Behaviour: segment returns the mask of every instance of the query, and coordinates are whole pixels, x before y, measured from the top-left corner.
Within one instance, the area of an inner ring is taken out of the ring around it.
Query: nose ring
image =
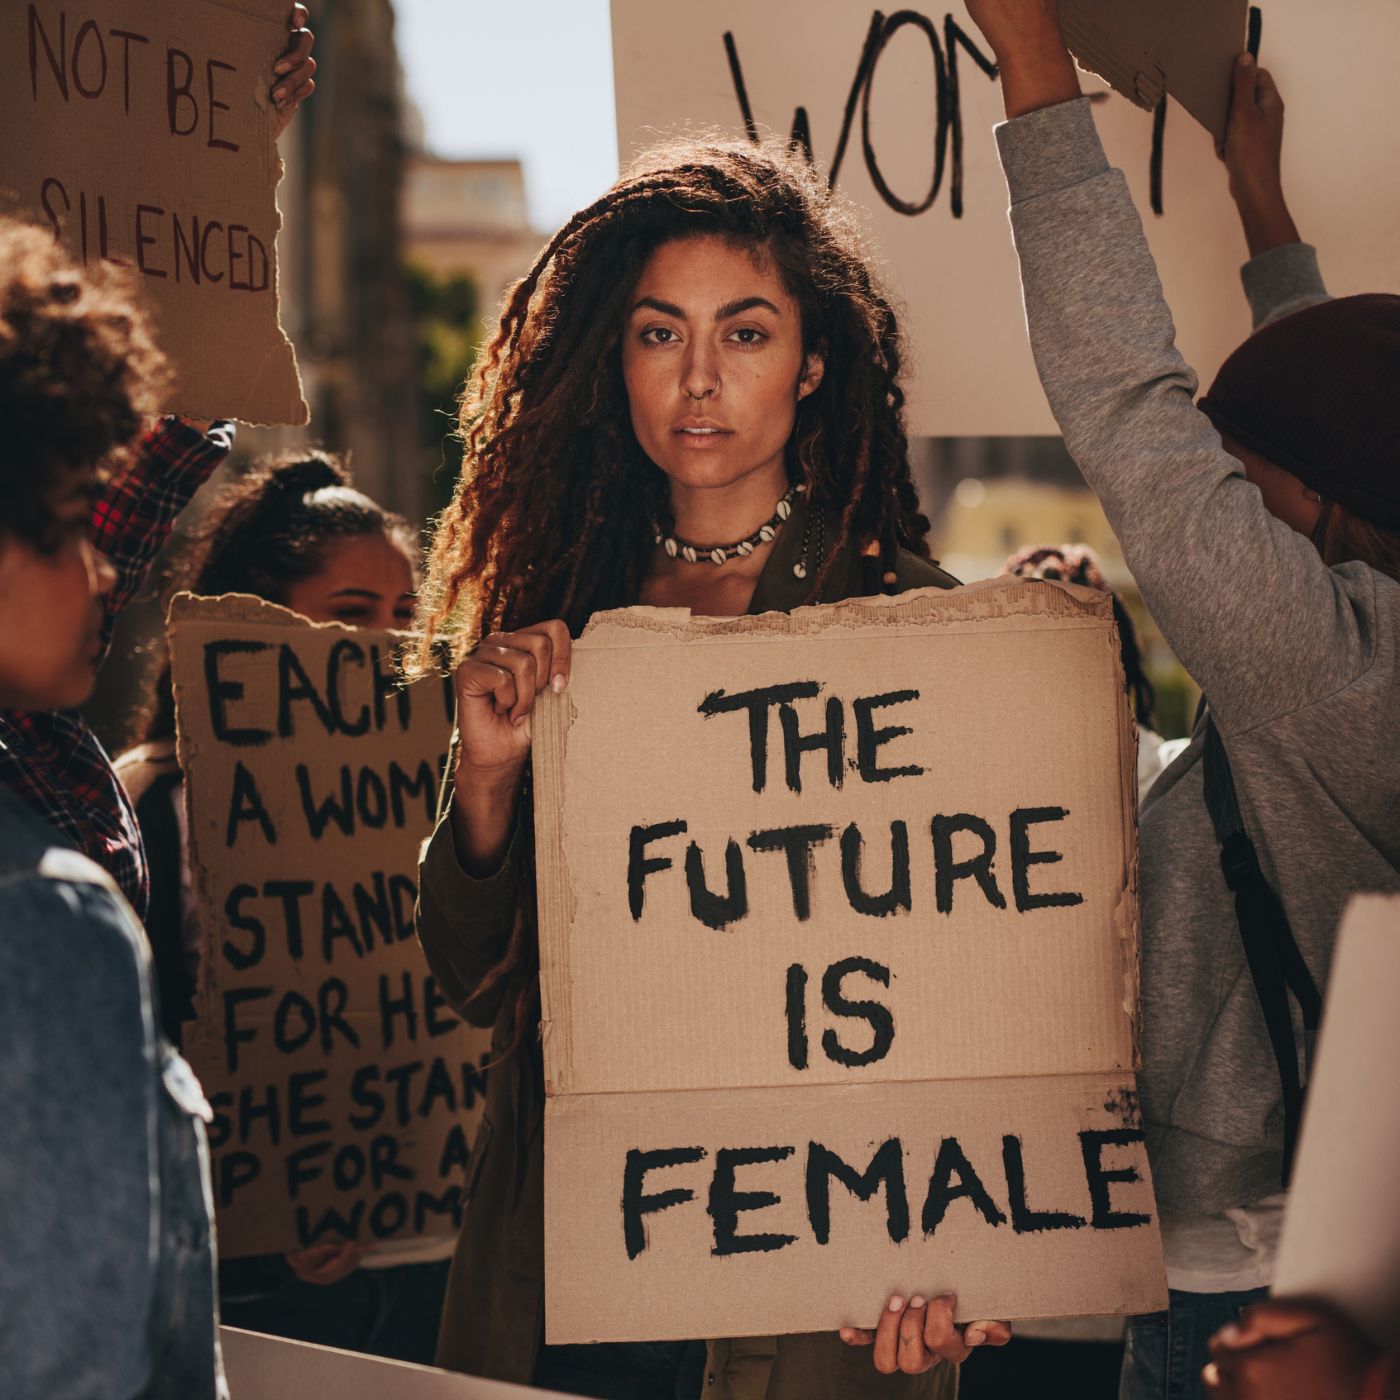
[[[718,378],[714,385],[698,394],[692,394],[686,391],[686,395],[688,399],[697,404],[702,402],[718,390],[719,386]]]

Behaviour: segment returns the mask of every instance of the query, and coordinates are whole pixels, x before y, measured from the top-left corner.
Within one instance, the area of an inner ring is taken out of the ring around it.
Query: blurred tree
[[[457,410],[463,384],[471,369],[483,335],[478,313],[479,295],[475,282],[466,274],[439,275],[419,264],[409,264],[405,270],[415,328],[418,364],[420,434],[426,450],[426,468],[430,482],[429,509],[434,515],[450,502],[462,459],[461,445],[456,436]]]

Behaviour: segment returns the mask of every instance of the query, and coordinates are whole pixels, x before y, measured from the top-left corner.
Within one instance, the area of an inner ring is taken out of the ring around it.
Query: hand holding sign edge
[[[571,640],[565,623],[555,619],[510,632],[491,633],[461,662],[454,677],[460,754],[454,781],[453,829],[458,858],[466,872],[478,877],[494,871],[509,842],[519,790],[532,739],[530,719],[536,699],[547,685],[558,694],[567,686],[571,663]]]

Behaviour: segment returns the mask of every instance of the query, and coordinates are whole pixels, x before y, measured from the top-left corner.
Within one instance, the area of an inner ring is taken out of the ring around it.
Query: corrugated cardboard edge
[[[992,579],[950,590],[930,588],[737,618],[695,617],[688,609],[633,608],[600,612],[587,624],[576,645],[655,645],[665,642],[705,641],[724,636],[809,636],[852,626],[939,626],[948,628],[1031,616],[1096,626],[1106,620],[1114,665],[1121,673],[1120,644],[1109,595],[1081,586],[1038,580]],[[537,904],[541,955],[541,1034],[546,1053],[546,1095],[568,1092],[567,1068],[572,1062],[571,981],[566,936],[573,923],[577,904],[564,847],[565,766],[569,733],[577,713],[567,691],[558,696],[546,691],[537,703],[532,753],[537,794],[543,784],[560,796],[554,804],[535,803]],[[1124,847],[1128,861],[1122,873],[1122,893],[1114,914],[1123,987],[1122,1010],[1129,1024],[1133,1068],[1140,1067],[1139,982],[1139,924],[1136,768],[1137,736],[1124,685],[1120,685],[1118,712]],[[564,1066],[564,1083],[552,1071]]]
[[[286,171],[277,146],[276,119],[270,96],[271,84],[260,81],[254,93],[254,103],[265,116],[267,140],[258,154],[272,178],[272,203],[274,239],[274,323],[282,344],[271,344],[255,374],[247,381],[249,398],[262,399],[257,389],[266,373],[280,374],[280,362],[288,360],[294,387],[293,393],[279,406],[270,406],[265,416],[238,420],[255,427],[304,426],[310,421],[310,411],[294,346],[281,323],[281,258],[276,247],[284,222],[277,195]],[[205,4],[272,25],[284,35],[290,8],[283,0],[202,0]],[[168,411],[199,420],[217,420],[227,417],[227,405],[180,398],[177,384],[177,397]],[[274,50],[267,63],[269,72],[280,50]]]

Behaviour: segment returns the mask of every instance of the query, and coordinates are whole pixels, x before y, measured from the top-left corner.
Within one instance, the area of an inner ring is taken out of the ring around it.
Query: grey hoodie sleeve
[[[1256,331],[1278,319],[1330,299],[1321,274],[1315,248],[1302,242],[1274,248],[1252,259],[1242,267],[1241,276]]]
[[[1086,99],[1034,112],[998,127],[1031,342],[1043,386],[1072,456],[1102,503],[1149,608],[1182,662],[1206,692],[1227,737],[1290,712],[1347,685],[1364,670],[1374,649],[1363,620],[1374,606],[1374,574],[1360,565],[1328,570],[1310,542],[1270,515],[1209,421],[1194,406],[1199,382],[1174,347],[1175,332],[1136,209],[1121,173],[1108,167]]]

